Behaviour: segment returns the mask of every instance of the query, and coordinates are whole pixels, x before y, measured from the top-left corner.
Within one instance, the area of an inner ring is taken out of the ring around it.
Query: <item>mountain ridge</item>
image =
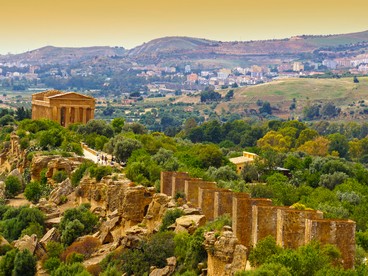
[[[349,45],[359,43],[366,43],[368,46],[368,30],[364,31],[344,34],[320,35],[300,35],[282,39],[257,40],[243,41],[221,41],[184,36],[170,36],[157,38],[130,49],[126,49],[122,47],[99,46],[81,47],[66,47],[46,46],[19,54],[11,55],[0,55],[0,62],[12,62],[34,64],[67,64],[81,62],[88,60],[92,60],[97,57],[110,57],[117,56],[128,59],[135,62],[160,64],[159,63],[167,61],[173,62],[179,60],[227,58],[233,59],[237,57],[258,57],[262,56],[275,57],[311,53],[319,48],[328,47],[338,47],[342,45]]]

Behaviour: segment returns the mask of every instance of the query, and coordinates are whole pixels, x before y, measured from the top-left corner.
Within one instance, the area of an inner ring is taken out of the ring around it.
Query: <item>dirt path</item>
[[[18,207],[26,205],[31,205],[32,203],[25,198],[23,193],[18,195],[14,198],[9,200],[7,204],[8,205],[14,207]]]

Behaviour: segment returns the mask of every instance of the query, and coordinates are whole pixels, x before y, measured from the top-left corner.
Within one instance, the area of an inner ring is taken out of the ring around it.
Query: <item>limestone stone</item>
[[[60,234],[58,230],[54,227],[47,231],[47,232],[41,239],[39,242],[45,249],[48,242],[53,241],[58,242],[60,239]]]
[[[7,245],[9,245],[9,243],[4,237],[0,235],[0,246]]]
[[[53,202],[58,205],[62,203],[63,203],[63,198],[64,198],[73,192],[73,187],[69,178],[67,178],[62,182],[58,184],[57,188],[54,189],[50,194],[50,201]]]
[[[21,238],[21,239],[14,241],[14,247],[15,247],[22,251],[22,250],[27,249],[32,253],[30,254],[34,254],[38,241],[37,236],[34,234],[30,236],[26,235]]]
[[[247,249],[242,245],[240,245],[238,240],[232,231],[222,231],[219,236],[218,233],[211,231],[213,232],[205,232],[205,238],[204,245],[206,250],[208,254],[208,275],[218,276],[229,275],[234,275],[236,270],[244,269],[246,264],[246,255]]]
[[[31,180],[34,181],[36,180],[39,181],[41,176],[41,171],[46,168],[47,168],[48,163],[53,159],[56,157],[54,156],[34,156],[32,160],[30,173],[31,175]]]
[[[60,214],[60,211],[57,205],[53,202],[48,201],[44,198],[41,198],[39,202],[36,206],[39,209],[46,214],[56,214],[56,213]]]
[[[99,238],[102,244],[110,243],[114,241],[114,237],[112,232],[114,228],[118,225],[120,218],[118,217],[114,217],[113,219],[105,221],[101,226],[100,229],[100,233]]]
[[[202,226],[206,223],[206,217],[203,215],[186,215],[176,219],[176,225],[175,232],[179,232],[182,231],[182,228],[186,229],[188,233],[192,234],[198,228]]]
[[[151,271],[149,275],[152,276],[169,276],[174,274],[177,262],[176,258],[174,257],[169,257],[171,258],[167,258],[167,266],[166,266],[163,268],[155,268]]]
[[[152,200],[148,207],[147,213],[144,218],[142,222],[147,228],[150,232],[158,231],[158,229],[161,224],[164,215],[168,207],[171,198],[166,195],[161,193],[158,193],[153,195]]]

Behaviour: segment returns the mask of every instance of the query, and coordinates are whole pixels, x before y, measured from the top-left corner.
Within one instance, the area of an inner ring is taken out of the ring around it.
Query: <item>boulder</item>
[[[43,236],[39,242],[45,249],[47,244],[47,243],[51,241],[55,241],[56,242],[60,241],[60,234],[58,230],[54,227],[53,227]]]
[[[101,226],[100,229],[100,233],[99,238],[102,244],[110,243],[114,241],[114,236],[112,232],[117,225],[118,225],[120,218],[118,217],[114,217],[113,219],[105,221]]]
[[[53,202],[58,205],[62,203],[65,200],[66,196],[67,196],[73,192],[73,187],[69,178],[67,178],[62,182],[58,184],[58,187],[51,191],[49,201]]]
[[[19,249],[21,251],[27,249],[32,253],[30,254],[34,254],[35,251],[37,246],[37,237],[34,233],[30,236],[26,235],[21,238],[21,239],[14,241],[14,247]]]
[[[176,219],[176,225],[175,232],[181,232],[184,227],[186,229],[188,233],[192,234],[198,228],[202,226],[206,223],[206,219],[204,215],[186,215]]]
[[[177,262],[176,258],[174,257],[169,257],[171,258],[167,258],[167,266],[166,266],[163,268],[155,268],[155,267],[151,269],[150,276],[169,276],[174,274]]]
[[[149,204],[147,212],[142,222],[147,228],[148,229],[150,233],[155,232],[157,232],[159,228],[162,223],[162,220],[166,211],[168,207],[169,202],[171,201],[171,197],[169,197],[166,195],[161,193],[157,193],[153,195],[151,203]]]
[[[57,205],[53,202],[48,201],[44,198],[41,198],[39,202],[36,206],[39,209],[46,214],[52,214],[59,213],[60,215],[60,211]]]

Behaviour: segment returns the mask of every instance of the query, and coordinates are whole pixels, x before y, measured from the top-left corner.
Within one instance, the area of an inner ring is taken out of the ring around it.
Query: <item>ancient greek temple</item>
[[[85,123],[94,118],[95,103],[95,99],[92,97],[73,92],[65,92],[54,90],[32,94],[32,119],[49,119],[57,122],[61,125],[65,127],[73,123]]]

